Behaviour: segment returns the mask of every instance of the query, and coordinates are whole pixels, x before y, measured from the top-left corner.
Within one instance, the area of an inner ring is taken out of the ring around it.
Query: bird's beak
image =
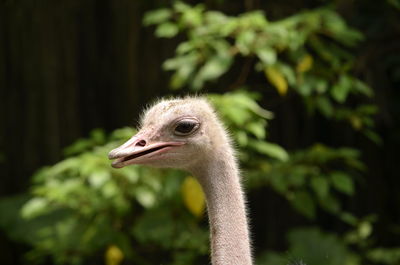
[[[152,143],[149,143],[145,136],[139,133],[120,146],[112,150],[108,155],[109,159],[115,159],[111,165],[115,168],[121,168],[128,165],[135,164],[144,164],[151,161],[156,160],[162,154],[166,152],[174,147],[180,146],[184,144],[184,142],[166,142],[160,141]]]

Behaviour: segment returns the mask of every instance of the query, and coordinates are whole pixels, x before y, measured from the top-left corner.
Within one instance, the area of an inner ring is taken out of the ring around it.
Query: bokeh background
[[[142,108],[156,99],[168,95],[205,94],[213,103],[235,139],[243,172],[257,264],[278,265],[301,259],[308,265],[400,264],[400,206],[398,163],[400,100],[400,3],[396,0],[371,1],[307,0],[262,1],[258,0],[229,1],[219,0],[180,2],[152,0],[58,0],[3,0],[0,4],[0,173],[0,264],[208,264],[208,230],[203,198],[196,181],[184,172],[133,167],[119,171],[110,168],[106,153],[132,135]]]

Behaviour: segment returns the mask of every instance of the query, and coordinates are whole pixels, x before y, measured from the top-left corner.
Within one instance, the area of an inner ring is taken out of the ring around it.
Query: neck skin
[[[206,196],[210,227],[211,247],[212,251],[211,256],[213,265],[252,265],[249,237],[244,198],[240,182],[240,178],[236,161],[232,152],[225,149],[224,151],[205,162],[200,167],[195,169],[192,173],[197,176]]]

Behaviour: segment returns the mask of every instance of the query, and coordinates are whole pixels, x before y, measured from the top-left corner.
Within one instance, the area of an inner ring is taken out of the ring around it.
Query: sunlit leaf
[[[251,47],[251,46],[255,40],[257,35],[256,34],[254,31],[249,29],[250,30],[242,31],[238,34],[238,35],[236,39],[236,46],[240,52],[244,55],[248,55],[250,53]]]
[[[246,129],[259,139],[264,139],[266,135],[265,130],[264,124],[260,122],[259,123],[255,122],[250,122],[252,123],[247,124]]]
[[[143,24],[146,25],[159,24],[164,22],[170,18],[172,14],[172,11],[169,9],[156,9],[158,10],[151,11],[146,13],[143,20]]]
[[[251,147],[262,154],[264,154],[282,161],[286,161],[290,158],[286,150],[280,146],[276,144],[264,141],[250,141],[249,143]]]
[[[205,207],[205,197],[202,189],[200,185],[196,179],[194,177],[188,176],[188,178],[187,176],[182,184],[181,191],[183,199],[183,201],[188,210],[194,215],[198,217],[202,217]]]
[[[146,208],[150,208],[151,207],[155,204],[156,200],[156,197],[153,191],[148,188],[144,186],[140,186],[142,187],[139,187],[135,190],[136,198],[141,205]]]
[[[207,61],[199,70],[196,76],[193,81],[193,87],[197,89],[202,88],[204,82],[211,80],[213,80],[219,77],[227,71],[232,62],[232,58],[229,56],[214,56],[214,57]]]
[[[186,41],[181,43],[177,46],[176,50],[177,54],[184,54],[188,52],[193,50],[194,48],[194,46],[192,42]],[[172,59],[168,59],[168,60],[164,62],[164,63],[168,61],[169,60],[174,60]]]
[[[22,218],[23,217],[29,219],[34,218],[46,212],[50,203],[44,198],[39,197],[35,197],[28,201],[23,207],[21,211]]]
[[[159,37],[171,38],[175,36],[179,31],[179,29],[177,25],[173,23],[167,22],[159,25],[156,30],[155,34]]]
[[[373,230],[373,228],[371,222],[367,221],[364,221],[360,223],[358,229],[358,233],[360,237],[360,238],[365,239],[370,236]]]
[[[106,182],[110,179],[111,175],[109,171],[105,170],[98,170],[89,175],[88,180],[91,186],[95,187],[93,188],[98,188],[100,187]]]
[[[246,146],[248,143],[248,137],[246,133],[242,131],[240,131],[235,134],[237,142],[240,146]]]
[[[202,15],[204,7],[203,5],[198,5],[193,8],[188,9],[183,12],[182,15],[181,20],[185,25],[198,26],[202,24],[203,14]]]
[[[276,51],[272,48],[267,46],[259,49],[256,53],[260,60],[266,65],[272,65],[276,63],[277,57]]]
[[[189,5],[181,1],[175,1],[173,5],[174,9],[178,11],[184,13],[182,12],[186,12],[186,11],[191,9],[192,7]]]

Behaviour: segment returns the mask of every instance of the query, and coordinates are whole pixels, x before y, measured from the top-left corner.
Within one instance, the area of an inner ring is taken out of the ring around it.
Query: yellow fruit
[[[122,251],[115,245],[110,245],[107,249],[105,253],[105,264],[108,265],[119,265],[122,261],[124,259],[124,255]]]
[[[288,89],[288,85],[286,80],[284,76],[276,67],[272,66],[269,66],[265,68],[264,72],[266,77],[273,86],[277,89],[278,93],[282,96],[286,95]]]
[[[311,69],[313,65],[313,57],[311,55],[307,54],[308,55],[303,56],[299,62],[298,63],[296,68],[297,72],[302,73],[307,71]]]
[[[181,191],[184,203],[188,210],[194,215],[198,217],[202,217],[205,207],[205,197],[202,189],[200,185],[196,179],[193,177],[189,176],[188,175],[183,182],[181,187]]]

